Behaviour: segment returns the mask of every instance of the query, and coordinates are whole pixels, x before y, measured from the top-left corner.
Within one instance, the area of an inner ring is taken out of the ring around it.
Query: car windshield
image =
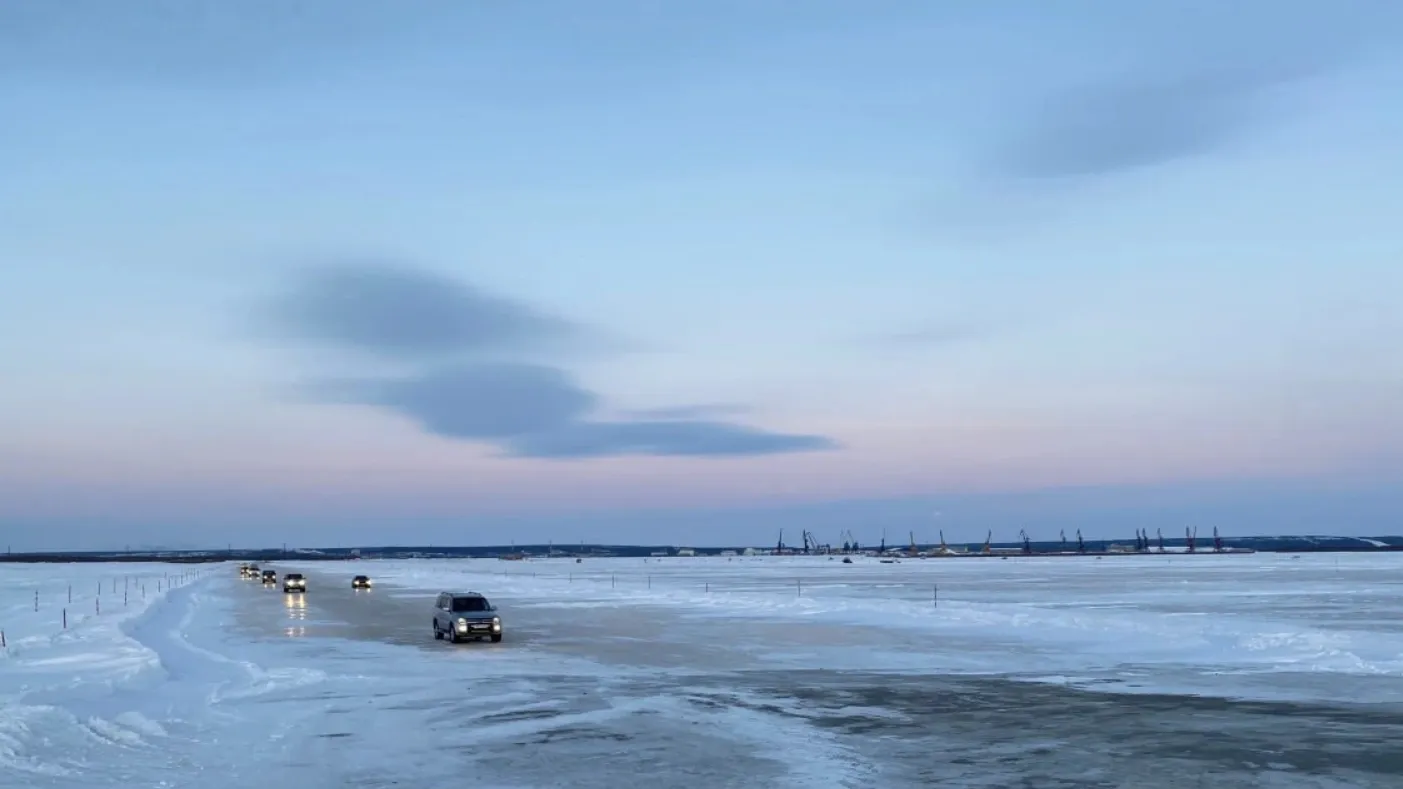
[[[295,580],[300,579],[303,577],[301,574],[291,573],[286,576],[289,580]]]
[[[486,598],[476,597],[459,597],[452,600],[452,610],[455,612],[478,612],[491,610]]]

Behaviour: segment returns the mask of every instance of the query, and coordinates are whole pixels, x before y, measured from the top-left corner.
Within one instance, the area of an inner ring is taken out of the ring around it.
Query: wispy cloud
[[[521,353],[575,340],[585,333],[584,328],[560,317],[544,314],[516,301],[499,297],[437,273],[386,261],[357,261],[315,267],[302,272],[259,316],[261,324],[277,338],[351,350],[392,359],[417,358],[502,351]]]
[[[1292,67],[1217,69],[1115,80],[1052,96],[1031,112],[993,152],[997,168],[1010,175],[1027,178],[1060,178],[1103,175],[1209,153],[1234,142],[1271,116],[1264,101],[1269,90],[1312,74],[1308,64],[1296,64]]]
[[[531,360],[535,350],[590,333],[576,323],[426,271],[387,263],[355,262],[309,270],[259,314],[280,340],[300,340],[316,347],[364,352],[377,360],[414,361],[420,371],[399,377],[372,375],[313,381],[303,392],[318,400],[374,406],[412,420],[428,432],[448,438],[491,443],[513,456],[579,458],[632,454],[686,456],[739,456],[822,450],[838,446],[831,440],[818,435],[784,434],[714,418],[738,406],[684,406],[632,412],[614,420],[595,417],[604,407],[604,397],[581,386],[566,370]]]

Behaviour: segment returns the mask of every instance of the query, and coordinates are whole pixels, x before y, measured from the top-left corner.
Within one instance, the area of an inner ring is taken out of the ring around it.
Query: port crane
[[[846,554],[849,553],[855,553],[859,551],[858,543],[856,539],[852,534],[850,530],[844,530],[840,536],[843,538],[842,546],[843,544],[842,552]]]
[[[1214,552],[1218,553],[1222,553],[1224,549],[1222,539],[1219,534],[1218,528],[1215,526],[1213,530]]]
[[[1082,535],[1081,530],[1077,529],[1076,533],[1077,541],[1077,552],[1084,555],[1087,551]]]
[[[1020,536],[1023,543],[1023,553],[1026,555],[1032,555],[1030,540],[1026,530],[1020,529]]]
[[[827,554],[832,552],[830,545],[820,544],[812,533],[807,530],[802,530],[803,545],[803,552],[806,556],[811,553],[820,554]]]
[[[982,549],[982,554],[987,555],[991,555],[992,553],[991,545],[992,539],[992,530],[989,530],[986,535],[986,539],[983,544]]]
[[[1191,532],[1189,527],[1186,526],[1186,535],[1187,553],[1196,553],[1196,541],[1197,531],[1195,526]]]

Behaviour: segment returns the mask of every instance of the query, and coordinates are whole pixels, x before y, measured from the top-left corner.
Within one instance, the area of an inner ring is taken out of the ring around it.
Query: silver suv
[[[502,621],[496,609],[484,595],[476,592],[443,592],[438,595],[433,616],[433,630],[435,639],[447,639],[454,643],[464,640],[489,637],[493,643],[501,642],[503,634]]]

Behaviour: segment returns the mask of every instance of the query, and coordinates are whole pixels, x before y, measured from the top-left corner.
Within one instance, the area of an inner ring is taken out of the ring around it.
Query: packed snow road
[[[1365,556],[1345,562],[1252,558],[1135,564],[1068,560],[836,565],[809,560],[566,563],[437,562],[279,563],[269,567],[308,575],[305,595],[240,580],[231,565],[162,591],[121,616],[87,621],[50,639],[31,626],[24,648],[0,658],[0,787],[193,786],[211,789],[273,782],[304,787],[435,786],[464,781],[487,787],[859,787],[958,786],[1253,787],[1394,786],[1403,768],[1403,632],[1393,614],[1402,597],[1393,563]],[[481,590],[502,609],[505,641],[453,645],[433,640],[430,609],[437,590]],[[351,590],[352,572],[368,572],[377,582],[372,590]],[[30,605],[18,590],[0,614],[18,616]]]

